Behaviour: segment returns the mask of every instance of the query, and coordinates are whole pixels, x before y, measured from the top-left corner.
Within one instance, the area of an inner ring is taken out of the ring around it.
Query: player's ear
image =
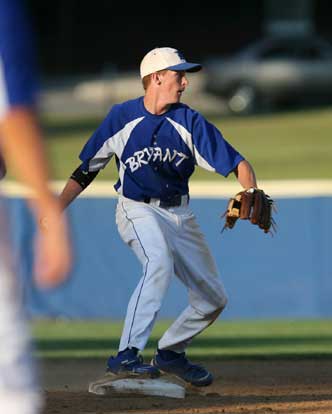
[[[155,72],[151,74],[151,81],[156,84],[159,85],[161,84],[161,73],[159,72]]]

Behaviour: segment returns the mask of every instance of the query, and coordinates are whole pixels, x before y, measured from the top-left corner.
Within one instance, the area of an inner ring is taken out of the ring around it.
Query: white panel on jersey
[[[1,59],[0,60],[0,119],[2,119],[6,113],[8,109],[8,97],[5,79],[4,78],[4,72],[3,63]]]
[[[119,160],[120,163],[119,168],[119,179],[121,184],[118,189],[117,191],[120,195],[121,194],[123,193],[122,189],[123,185],[124,174],[126,167],[122,162],[123,161]]]
[[[203,168],[209,171],[215,172],[215,170],[200,154],[194,144],[192,140],[192,136],[190,132],[180,124],[171,119],[172,118],[167,117],[167,119],[174,127],[180,135],[183,140],[189,148],[194,156],[198,165]]]
[[[89,171],[96,171],[100,169],[104,168],[114,154],[121,160],[121,156],[125,146],[130,136],[132,131],[140,121],[144,120],[144,117],[140,117],[126,124],[124,128],[117,132],[117,133],[106,140],[103,145],[95,155],[89,162]]]

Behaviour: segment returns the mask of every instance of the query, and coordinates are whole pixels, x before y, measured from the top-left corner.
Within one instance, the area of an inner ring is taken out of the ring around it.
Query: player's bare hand
[[[38,216],[43,218],[39,220],[39,224],[35,241],[35,261],[34,272],[37,283],[42,288],[51,288],[56,286],[66,280],[71,267],[72,259],[70,243],[65,215],[61,212],[56,200],[52,200],[51,204],[47,203],[45,207],[38,205]]]

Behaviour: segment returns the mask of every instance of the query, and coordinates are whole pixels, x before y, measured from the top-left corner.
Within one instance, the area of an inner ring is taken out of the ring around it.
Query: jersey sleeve
[[[81,168],[86,171],[94,172],[104,168],[113,156],[114,150],[112,143],[112,137],[116,132],[114,128],[117,116],[116,115],[118,111],[117,105],[115,104],[102,123],[88,140],[80,153],[79,157],[82,162]]]
[[[192,137],[196,162],[199,166],[207,170],[216,172],[226,177],[229,175],[244,158],[223,136],[221,132],[212,124],[207,121],[203,116],[197,113],[194,121],[194,125]]]

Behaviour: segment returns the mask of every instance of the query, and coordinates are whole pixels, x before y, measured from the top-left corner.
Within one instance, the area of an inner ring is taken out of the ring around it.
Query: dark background
[[[184,1],[151,3],[147,2],[125,2],[106,0],[98,0],[86,2],[81,0],[61,0],[51,3],[38,0],[27,0],[27,5],[34,24],[39,48],[40,62],[43,72],[48,75],[92,74],[110,70],[127,70],[136,69],[143,55],[156,46],[168,46],[180,49],[188,60],[199,61],[212,55],[229,54],[264,34],[265,0],[233,0],[229,2],[220,2],[200,1],[194,2]],[[312,6],[312,18],[315,31],[331,41],[332,37],[331,12],[331,2],[327,0],[315,0]]]

